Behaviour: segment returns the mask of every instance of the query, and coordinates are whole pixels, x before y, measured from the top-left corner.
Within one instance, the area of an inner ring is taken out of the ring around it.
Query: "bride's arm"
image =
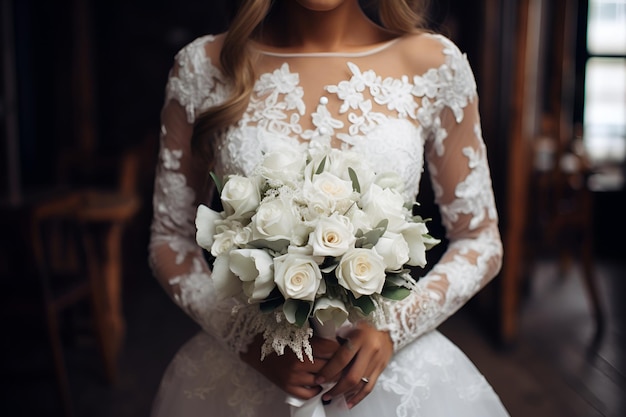
[[[238,314],[233,314],[233,309],[239,305],[235,300],[217,300],[209,267],[195,239],[195,222],[196,210],[199,204],[210,204],[211,190],[207,165],[192,153],[191,140],[194,120],[199,112],[226,97],[227,89],[217,70],[206,55],[205,46],[214,39],[209,37],[194,42],[179,52],[168,78],[165,103],[162,110],[159,158],[156,170],[153,200],[153,217],[149,250],[150,265],[155,276],[173,300],[203,328],[233,352],[243,351],[258,331],[249,311],[244,306]]]
[[[417,290],[403,301],[390,304],[392,322],[391,333],[396,351],[426,332],[435,328],[463,305],[495,276],[500,269],[503,252],[498,226],[498,221],[486,151],[481,131],[475,82],[467,60],[450,41],[442,38],[447,65],[440,70],[440,91],[430,102],[433,113],[423,120],[433,121],[429,126],[431,134],[426,145],[426,156],[437,203],[439,205],[449,244],[441,259],[427,275],[419,281]]]
[[[498,221],[484,143],[481,133],[476,89],[472,73],[466,59],[451,42],[444,38],[439,38],[442,43],[445,61],[436,71],[437,93],[430,97],[421,97],[422,102],[417,117],[422,127],[430,133],[426,146],[426,156],[431,179],[450,245],[439,261],[427,275],[420,280],[408,297],[400,301],[383,301],[386,316],[385,325],[377,324],[379,331],[362,323],[346,335],[350,343],[345,343],[319,374],[318,382],[338,379],[338,383],[324,396],[332,397],[344,393],[350,406],[355,405],[369,393],[390,359],[392,351],[397,351],[439,325],[462,306],[497,274],[501,266],[502,246],[498,228]]]

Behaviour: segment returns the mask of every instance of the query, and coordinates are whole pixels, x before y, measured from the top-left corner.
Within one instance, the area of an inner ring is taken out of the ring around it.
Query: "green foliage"
[[[349,167],[348,170],[349,176],[352,182],[353,190],[357,192],[357,193],[361,193],[360,183],[359,182],[358,177],[356,173],[353,169]]]
[[[357,230],[356,237],[356,241],[355,246],[361,248],[365,248],[370,249],[374,247],[380,238],[385,232],[387,228],[388,224],[388,219],[383,219],[375,228],[369,231],[364,233],[361,229]]]
[[[217,176],[214,172],[210,172],[210,176],[214,182],[219,195],[221,195],[223,188],[223,184],[222,182]]]
[[[290,243],[289,239],[279,239],[270,241],[265,239],[257,239],[252,241],[248,242],[247,246],[257,249],[268,249],[274,252],[279,253],[285,253]]]
[[[325,156],[320,163],[320,164],[317,169],[315,173],[317,175],[321,174],[324,170],[327,157]]]
[[[348,292],[347,294],[350,301],[352,305],[353,305],[363,312],[364,315],[368,315],[376,310],[376,306],[371,297],[363,295],[358,298],[354,297],[353,293]]]
[[[411,290],[405,287],[397,286],[390,286],[388,287],[383,287],[381,294],[383,297],[394,300],[401,300],[405,298],[410,294]]]
[[[300,327],[301,327],[307,322],[313,308],[313,303],[308,301],[293,299],[286,299],[283,308],[287,321]]]

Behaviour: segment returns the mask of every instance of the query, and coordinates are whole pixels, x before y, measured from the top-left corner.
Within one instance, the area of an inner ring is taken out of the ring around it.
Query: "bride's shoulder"
[[[210,34],[198,37],[185,45],[176,53],[175,58],[176,64],[181,67],[188,66],[197,67],[194,69],[199,69],[196,64],[205,64],[207,61],[214,66],[219,66],[219,56],[223,43],[225,34],[221,34]]]
[[[398,43],[400,55],[408,67],[413,69],[417,73],[425,72],[430,69],[436,69],[445,64],[449,65],[456,60],[465,60],[466,56],[450,38],[438,33],[423,31],[420,32],[404,35]]]

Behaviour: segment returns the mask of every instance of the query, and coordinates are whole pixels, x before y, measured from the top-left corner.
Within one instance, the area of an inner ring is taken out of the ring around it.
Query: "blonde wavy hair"
[[[282,0],[238,0],[235,4],[228,31],[225,36],[220,55],[220,62],[223,73],[232,85],[231,96],[223,103],[213,107],[198,116],[194,125],[192,140],[193,149],[201,154],[212,165],[212,155],[214,155],[215,136],[237,122],[246,109],[255,81],[255,73],[248,42],[257,36],[276,2]],[[425,7],[425,1],[415,0],[371,0],[361,2],[365,9],[376,12],[376,19],[384,28],[399,35],[413,32],[422,27]]]

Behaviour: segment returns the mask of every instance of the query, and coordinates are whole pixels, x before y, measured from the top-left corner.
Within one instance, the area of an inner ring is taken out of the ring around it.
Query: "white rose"
[[[330,217],[320,218],[317,223],[314,231],[310,233],[308,244],[312,246],[314,256],[330,256],[337,257],[345,253],[348,249],[353,248],[356,239],[354,235],[354,229],[349,219],[334,212]]]
[[[334,209],[334,205],[332,201],[325,196],[311,191],[311,187],[305,185],[302,191],[303,195],[303,201],[305,206],[300,209],[301,214],[305,221],[312,223],[316,221],[320,218],[328,216]]]
[[[343,325],[348,318],[348,312],[346,306],[341,300],[333,298],[333,299],[326,297],[320,297],[315,302],[313,316],[319,321],[319,325],[315,328],[328,326],[332,329],[337,329]]]
[[[387,267],[386,269],[392,271],[400,270],[409,260],[409,247],[402,234],[390,232],[387,231],[383,236],[381,236],[375,246],[376,252],[382,256]]]
[[[339,284],[352,292],[356,299],[363,295],[369,295],[381,292],[386,278],[384,259],[375,250],[360,248],[356,248],[351,250],[344,254],[339,265],[336,270],[336,274]]]
[[[236,236],[236,231],[227,229],[222,232],[215,235],[214,241],[210,251],[213,256],[217,257],[226,253],[230,251],[234,246],[234,240]]]
[[[198,205],[195,221],[196,229],[196,240],[199,246],[205,249],[210,250],[213,244],[214,238],[216,231],[216,223],[222,220],[221,214],[204,205]]]
[[[408,265],[424,267],[427,263],[426,256],[426,250],[438,243],[439,243],[439,240],[427,236],[428,230],[424,223],[408,223],[401,231],[401,233],[408,244],[409,250],[409,258]]]
[[[289,245],[287,249],[287,253],[300,256],[312,258],[318,265],[324,262],[324,256],[313,256],[313,247],[307,244],[303,246]]]
[[[258,249],[234,249],[230,255],[230,269],[243,283],[243,290],[247,297],[249,302],[259,302],[265,299],[271,292],[275,286],[273,278],[273,258],[265,251]]]
[[[228,216],[239,218],[256,210],[260,202],[260,192],[255,178],[251,178],[235,175],[229,177],[223,188],[221,195],[221,200],[225,211]]]
[[[371,223],[375,226],[383,219],[388,219],[388,225],[387,229],[393,232],[397,232],[405,225],[408,212],[404,205],[404,200],[402,195],[390,189],[384,189],[373,183],[361,200],[362,209],[369,218]]]
[[[322,279],[321,272],[316,262],[310,257],[292,253],[288,253],[274,259],[274,278],[275,282],[285,299],[293,299],[307,301],[314,301],[317,291]]]
[[[215,287],[218,300],[224,300],[240,293],[242,288],[241,286],[241,282],[232,272],[229,267],[230,257],[228,253],[216,258],[213,265],[211,276]]]
[[[241,222],[226,219],[226,220],[220,222],[216,227],[214,241],[211,247],[211,254],[216,257],[230,250],[234,247],[240,248],[246,245],[251,239],[251,229],[247,226],[242,226]]]
[[[295,228],[299,227],[299,222],[296,217],[295,210],[291,202],[288,198],[276,198],[262,203],[252,218],[251,226],[253,239],[263,239],[271,241],[282,239],[286,239],[291,240]]]
[[[369,217],[360,209],[355,206],[347,212],[347,216],[350,220],[354,228],[354,230],[358,230],[367,231],[371,229],[377,225],[372,225]]]
[[[247,244],[251,240],[252,236],[251,228],[248,226],[243,227],[238,227],[234,229],[236,233],[233,239],[234,245],[241,247]]]
[[[303,186],[302,195],[307,202],[308,208],[312,208],[314,213],[323,214],[328,214],[334,211],[344,212],[347,211],[357,197],[353,190],[352,181],[344,180],[328,172],[324,172],[314,176],[312,180],[306,181]]]
[[[261,176],[267,179],[270,183],[285,184],[293,186],[299,183],[303,177],[303,173],[306,162],[306,154],[293,149],[290,147],[286,147],[279,150],[270,152],[265,155],[259,167]]]
[[[375,175],[373,168],[368,165],[362,155],[357,152],[345,151],[334,149],[330,152],[329,161],[327,170],[343,179],[352,181],[351,180],[348,169],[351,168],[355,173],[358,179],[361,191],[368,189],[373,181],[374,181]]]
[[[396,172],[392,171],[380,173],[375,177],[374,183],[384,189],[388,188],[395,191],[401,195],[404,191],[406,186],[404,182],[400,176]]]

